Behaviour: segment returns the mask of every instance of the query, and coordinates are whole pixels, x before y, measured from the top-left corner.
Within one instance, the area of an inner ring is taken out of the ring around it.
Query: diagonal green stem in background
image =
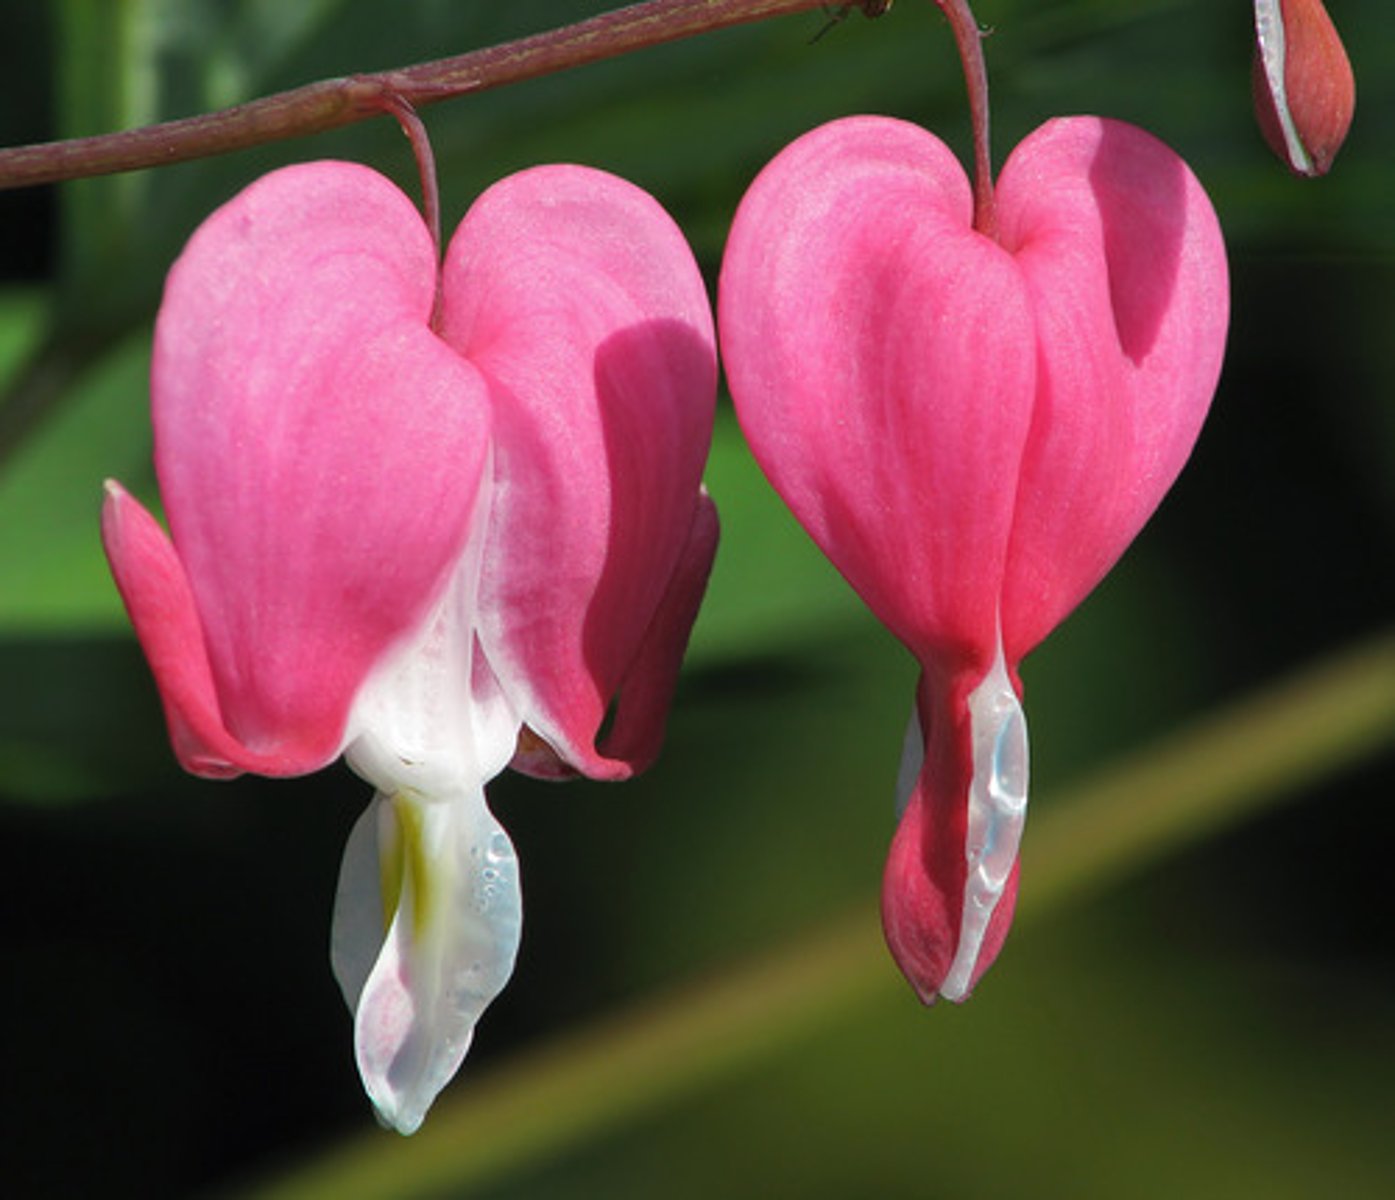
[[[642,1112],[743,1070],[822,1029],[860,1003],[901,985],[881,945],[877,915],[869,905],[823,926],[814,934],[704,983],[695,984],[518,1056],[491,1075],[478,1076],[439,1103],[421,1132],[409,1141],[373,1131],[246,1195],[266,1200],[358,1200],[460,1193],[611,1130]],[[1188,844],[1196,843],[1395,743],[1395,632],[1389,632],[1217,712],[1042,805],[1029,835],[1018,923],[1027,926]]]

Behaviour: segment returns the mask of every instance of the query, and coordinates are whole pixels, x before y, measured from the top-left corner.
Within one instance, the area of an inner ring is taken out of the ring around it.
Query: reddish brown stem
[[[412,105],[402,97],[392,94],[383,97],[383,108],[397,119],[412,148],[419,172],[422,194],[422,212],[430,234],[438,267],[442,258],[442,233],[438,182],[434,152],[424,124]],[[430,320],[430,328],[439,332],[443,299],[441,274],[438,269],[433,309]]]
[[[494,47],[393,71],[326,80],[217,112],[119,133],[0,150],[0,188],[13,188],[176,163],[332,129],[381,113],[394,97],[417,108],[446,99],[514,83],[699,34],[823,6],[820,0],[648,0],[583,22]],[[854,6],[873,16],[886,9],[885,0],[864,0]]]
[[[951,25],[963,66],[970,108],[974,150],[974,194],[975,204],[974,227],[981,233],[996,240],[997,227],[991,156],[989,95],[986,67],[982,46],[983,35],[967,0],[935,0]]]
[[[441,256],[442,240],[438,182],[433,149],[424,125],[411,103],[397,95],[386,95],[381,102],[383,110],[395,117],[412,147],[421,181],[423,215],[431,235],[437,258]]]

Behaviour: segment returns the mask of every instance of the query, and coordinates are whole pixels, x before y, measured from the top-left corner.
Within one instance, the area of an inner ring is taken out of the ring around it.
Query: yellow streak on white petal
[[[420,799],[405,791],[398,791],[384,809],[391,814],[391,820],[383,820],[380,832],[380,887],[383,909],[383,924],[386,933],[404,901],[410,905],[410,917],[414,936],[420,938],[428,927],[432,916],[434,886],[424,836],[424,815]]]

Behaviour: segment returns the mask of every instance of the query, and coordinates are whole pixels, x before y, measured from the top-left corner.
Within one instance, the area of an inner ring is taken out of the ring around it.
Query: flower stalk
[[[986,64],[982,46],[983,34],[967,0],[936,0],[950,25],[962,63],[970,109],[974,154],[974,228],[986,237],[997,240],[997,223],[992,174],[989,97]]]
[[[594,18],[504,44],[396,70],[325,80],[219,111],[122,132],[0,150],[0,190],[179,163],[330,130],[376,116],[400,101],[417,108],[452,98],[520,82],[708,32],[822,7],[821,0],[648,0]],[[872,17],[888,8],[884,0],[860,0],[854,6]]]
[[[442,236],[438,178],[434,153],[425,125],[411,103],[395,93],[387,93],[382,98],[382,108],[397,120],[413,151],[421,183],[422,214],[431,238],[435,260],[439,266],[442,258]],[[443,294],[440,276],[438,272],[434,301],[429,324],[432,330],[439,333],[443,306]]]

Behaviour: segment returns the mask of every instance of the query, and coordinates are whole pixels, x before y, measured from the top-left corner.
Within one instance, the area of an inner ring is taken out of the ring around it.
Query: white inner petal
[[[345,861],[336,913],[334,945],[336,974],[355,1015],[355,1050],[363,1082],[383,1121],[405,1135],[414,1131],[467,1052],[481,1014],[509,980],[519,944],[522,918],[518,866],[511,842],[487,808],[481,789],[472,793],[426,798],[406,793],[378,797],[355,829]]]
[[[474,661],[479,652],[475,631],[481,551],[489,508],[483,488],[469,542],[443,596],[418,633],[378,666],[360,690],[349,720],[345,758],[353,770],[388,795],[403,789],[429,796],[485,783],[506,766],[512,756],[520,724],[487,664]]]
[[[1000,640],[995,659],[987,675],[969,697],[974,766],[969,795],[966,846],[967,872],[959,938],[953,963],[939,991],[948,1000],[961,1000],[967,994],[988,927],[1016,861],[1028,800],[1029,759],[1026,720],[1007,671]]]

